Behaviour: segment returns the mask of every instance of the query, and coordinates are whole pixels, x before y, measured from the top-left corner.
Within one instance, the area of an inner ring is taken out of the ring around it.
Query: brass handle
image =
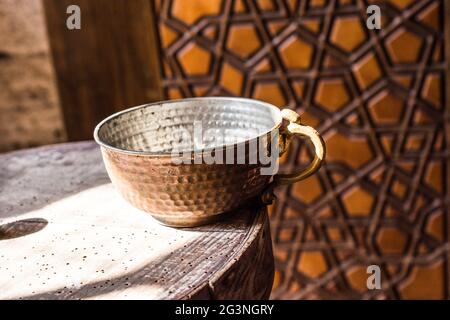
[[[311,163],[305,168],[296,173],[286,174],[276,174],[271,183],[262,195],[262,202],[265,204],[270,204],[275,197],[273,193],[273,189],[278,186],[297,182],[306,178],[312,175],[320,168],[325,156],[326,147],[322,138],[314,128],[300,124],[300,116],[295,112],[289,109],[283,109],[281,112],[282,118],[290,122],[285,131],[280,133],[283,146],[282,151],[283,153],[285,151],[292,137],[297,136],[310,139],[315,149],[315,156]]]

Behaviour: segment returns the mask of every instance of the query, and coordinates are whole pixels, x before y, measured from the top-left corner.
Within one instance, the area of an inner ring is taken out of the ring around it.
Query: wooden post
[[[103,118],[121,109],[161,99],[162,95],[157,44],[150,2],[146,0],[94,0],[44,0],[48,33],[53,57],[59,93],[69,140],[91,139],[94,127]],[[69,5],[78,5],[81,10],[81,29],[68,30],[65,22],[69,16],[66,12]]]

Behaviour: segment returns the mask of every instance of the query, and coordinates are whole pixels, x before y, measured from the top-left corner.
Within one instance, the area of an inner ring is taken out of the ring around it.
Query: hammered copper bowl
[[[298,124],[298,115],[290,110],[281,111],[276,106],[255,100],[238,98],[207,97],[177,100],[148,104],[122,111],[111,116],[99,123],[94,132],[95,141],[100,144],[105,165],[111,181],[125,199],[136,207],[149,213],[161,223],[177,227],[192,227],[215,221],[228,212],[244,204],[251,199],[262,195],[264,201],[270,201],[272,190],[276,185],[295,182],[310,175],[319,168],[324,154],[323,141],[314,129]],[[296,174],[270,176],[261,174],[260,170],[263,165],[259,162],[250,164],[248,160],[250,152],[246,148],[245,163],[238,164],[214,163],[210,164],[197,162],[207,151],[211,156],[211,149],[234,148],[244,145],[257,138],[265,141],[262,152],[270,152],[271,139],[263,138],[279,131],[283,117],[291,123],[280,132],[279,141],[282,152],[286,148],[291,137],[295,134],[309,137],[316,148],[316,157],[307,168]],[[189,155],[192,161],[188,163],[181,163],[174,161],[174,151]],[[196,129],[201,124],[200,145],[197,140],[199,135]],[[192,139],[185,139],[181,132],[187,133]]]

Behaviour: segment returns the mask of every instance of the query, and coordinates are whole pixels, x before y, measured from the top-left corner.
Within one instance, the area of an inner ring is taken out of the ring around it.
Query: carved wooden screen
[[[328,149],[326,166],[316,175],[278,193],[279,199],[271,210],[271,220],[277,270],[272,297],[277,298],[404,298],[449,298],[449,213],[444,204],[449,201],[446,177],[449,148],[444,133],[445,70],[443,32],[444,2],[435,0],[396,0],[388,1],[314,0],[306,1],[284,0],[161,0],[153,3],[158,26],[164,91],[167,98],[214,95],[231,95],[251,97],[268,101],[278,106],[290,106],[302,114],[303,122],[317,128],[324,136]],[[284,169],[291,170],[308,162],[311,156],[309,145],[297,142],[282,160]],[[382,16],[382,30],[368,30],[365,23],[367,6],[372,3],[380,4]],[[382,290],[368,290],[366,286],[366,267],[372,264],[380,265],[382,272]]]

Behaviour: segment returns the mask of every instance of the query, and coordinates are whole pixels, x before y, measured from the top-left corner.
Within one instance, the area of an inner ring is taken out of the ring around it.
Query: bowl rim
[[[272,132],[281,126],[282,121],[281,110],[274,105],[260,100],[248,98],[219,96],[211,96],[207,97],[198,97],[164,100],[140,105],[125,109],[115,113],[107,117],[98,123],[95,128],[93,134],[95,142],[102,147],[116,152],[141,156],[166,157],[170,157],[174,154],[170,151],[166,152],[142,151],[123,149],[112,145],[103,141],[99,136],[99,132],[101,127],[113,119],[124,114],[144,108],[162,104],[168,104],[180,102],[198,101],[207,100],[225,100],[249,102],[263,106],[268,108],[274,110],[277,115],[274,126],[255,137],[243,141],[238,143],[220,145],[216,147],[207,148],[199,150],[191,150],[186,152],[193,154],[199,154],[219,148],[233,147],[241,144],[245,144],[252,140],[257,139]]]

